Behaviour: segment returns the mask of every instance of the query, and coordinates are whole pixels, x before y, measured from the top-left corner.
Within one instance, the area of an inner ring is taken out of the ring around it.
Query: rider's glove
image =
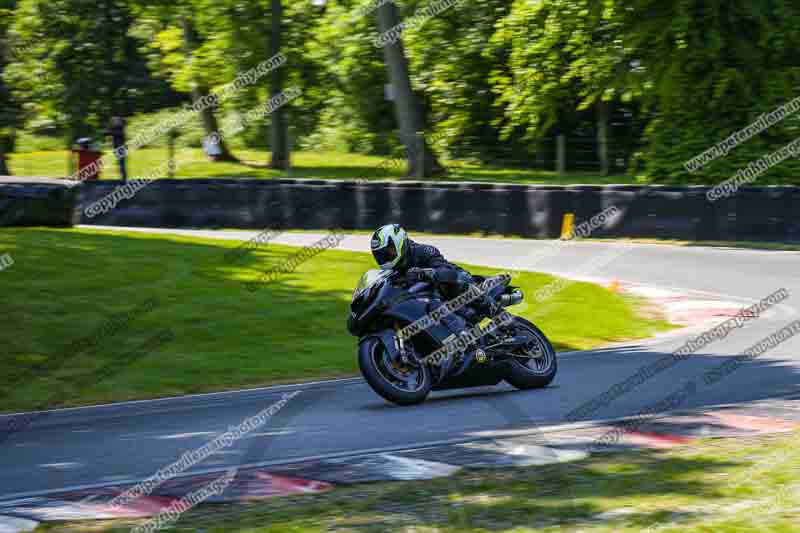
[[[433,281],[434,277],[433,269],[428,269],[413,267],[407,270],[406,276],[409,280],[414,281]]]

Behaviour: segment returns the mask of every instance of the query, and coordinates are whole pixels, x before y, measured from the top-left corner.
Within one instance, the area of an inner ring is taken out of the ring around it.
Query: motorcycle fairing
[[[389,317],[395,319],[404,324],[410,324],[426,316],[429,312],[428,307],[435,309],[439,304],[426,305],[417,299],[412,299],[399,302],[393,305],[384,311],[384,314]],[[445,339],[454,333],[450,328],[440,323],[435,323],[424,330],[439,347],[443,345]],[[462,327],[466,327],[466,322],[460,317],[454,314],[453,316],[462,323]]]

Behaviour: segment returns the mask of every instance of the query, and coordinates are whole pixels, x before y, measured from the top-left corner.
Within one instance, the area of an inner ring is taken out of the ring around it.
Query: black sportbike
[[[476,311],[471,303],[452,314],[471,335],[457,335],[441,321],[430,320],[431,314],[446,302],[435,283],[412,280],[394,270],[369,270],[360,280],[353,294],[347,331],[358,338],[358,356],[360,369],[367,382],[380,396],[396,404],[407,405],[422,403],[430,391],[468,387],[495,385],[504,380],[519,389],[545,388],[554,378],[557,371],[556,353],[547,338],[533,323],[510,314],[504,308],[520,303],[523,299],[522,292],[510,284],[510,276],[487,278],[474,275],[474,279],[484,290],[490,310]],[[425,326],[421,331],[407,327],[413,324]],[[416,331],[410,337],[409,330]]]

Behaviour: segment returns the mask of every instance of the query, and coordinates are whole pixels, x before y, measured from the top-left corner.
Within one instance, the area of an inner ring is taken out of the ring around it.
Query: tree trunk
[[[289,151],[286,116],[284,107],[280,106],[270,114],[271,128],[271,160],[268,167],[276,169],[289,170]],[[282,0],[271,0],[271,22],[270,57],[273,57],[280,52],[282,43]],[[274,68],[270,74],[270,93],[273,98],[283,92],[284,68]]]
[[[607,176],[610,170],[609,157],[609,107],[607,102],[599,101],[597,104],[597,148],[600,164],[600,171],[603,176]]]
[[[113,101],[114,97],[114,44],[113,39],[111,34],[114,22],[111,10],[110,0],[103,1],[102,47],[104,52],[104,86],[99,90],[105,92],[106,109],[101,115],[101,123],[105,125],[109,123],[110,118],[114,113],[115,102]]]
[[[439,163],[434,153],[430,150],[424,137],[424,125],[419,106],[411,86],[407,60],[401,40],[399,38],[393,43],[387,43],[382,47],[390,84],[393,90],[395,114],[400,128],[401,137],[408,155],[408,176],[421,177],[443,175],[446,171]],[[400,24],[394,2],[387,2],[375,10],[378,30],[381,35]]]
[[[7,165],[6,158],[6,144],[7,142],[5,137],[0,137],[0,176],[12,175]]]
[[[186,56],[191,56],[197,47],[199,38],[191,22],[188,18],[184,17],[182,20],[184,36],[184,44]],[[219,133],[219,126],[215,114],[215,110],[213,106],[204,106],[200,113],[203,126],[207,136],[215,133]],[[200,101],[209,95],[209,90],[203,83],[196,82],[192,91],[192,97],[194,102]],[[239,161],[230,152],[224,139],[220,138],[219,147],[221,152],[217,159],[220,161]]]

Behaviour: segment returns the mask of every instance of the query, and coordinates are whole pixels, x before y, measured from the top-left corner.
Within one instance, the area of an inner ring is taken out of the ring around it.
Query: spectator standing
[[[203,143],[203,149],[206,156],[209,160],[214,161],[218,161],[222,153],[219,140],[219,134],[213,134],[204,138]]]
[[[127,150],[123,148],[126,142],[125,135],[125,122],[120,116],[112,116],[106,135],[111,136],[113,148],[118,161],[120,174],[122,180],[127,181],[126,161],[127,159]]]

